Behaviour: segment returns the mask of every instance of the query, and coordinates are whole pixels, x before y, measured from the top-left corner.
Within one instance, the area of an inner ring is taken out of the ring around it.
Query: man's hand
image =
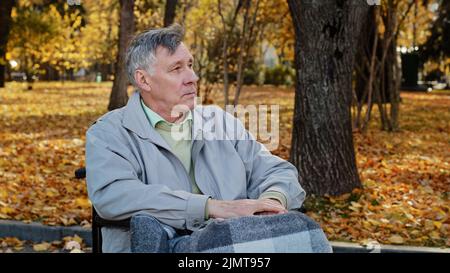
[[[259,200],[246,199],[227,201],[208,199],[208,205],[209,217],[213,218],[224,219],[236,217],[247,216],[258,214],[280,214],[287,213],[287,211],[278,201],[270,199],[257,199]]]
[[[270,215],[279,214],[279,213],[271,211],[264,211],[262,212],[256,212],[255,215]],[[268,199],[276,202],[276,203],[281,205],[284,209],[284,207],[280,201],[276,199],[270,198]]]

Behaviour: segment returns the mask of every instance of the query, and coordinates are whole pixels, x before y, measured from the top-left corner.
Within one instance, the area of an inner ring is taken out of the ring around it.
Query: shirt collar
[[[167,121],[163,118],[157,113],[152,110],[147,106],[146,106],[141,97],[140,101],[144,111],[152,127],[155,128],[157,124],[161,122],[165,125],[173,126],[176,123],[171,123]],[[181,125],[188,121],[192,120],[192,115],[191,111],[188,111],[188,113],[184,120],[180,123],[176,125]]]

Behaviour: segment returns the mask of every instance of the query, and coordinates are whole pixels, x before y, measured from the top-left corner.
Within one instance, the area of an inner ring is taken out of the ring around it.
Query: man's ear
[[[150,78],[149,74],[145,71],[139,69],[135,71],[134,78],[136,83],[140,90],[144,91],[145,92],[149,92],[151,91]]]

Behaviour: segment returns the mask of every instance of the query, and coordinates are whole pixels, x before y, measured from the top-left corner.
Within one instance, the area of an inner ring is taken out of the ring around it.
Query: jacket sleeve
[[[254,199],[258,199],[264,192],[278,192],[283,194],[286,198],[286,209],[295,209],[300,208],[304,201],[306,194],[299,182],[297,169],[291,163],[280,158],[272,154],[248,132],[239,120],[227,114],[228,123],[232,120],[236,129],[235,134],[236,138],[235,147],[241,158],[245,166],[247,179],[247,190],[249,198]]]
[[[88,195],[99,215],[103,218],[110,220],[120,220],[128,218],[138,212],[145,212],[155,217],[163,223],[179,229],[197,230],[202,226],[205,220],[205,206],[209,196],[191,193],[179,190],[172,190],[166,186],[154,184],[147,185],[140,180],[138,175],[141,171],[137,160],[126,143],[117,136],[113,135],[110,131],[97,128],[93,125],[86,135],[86,166]]]

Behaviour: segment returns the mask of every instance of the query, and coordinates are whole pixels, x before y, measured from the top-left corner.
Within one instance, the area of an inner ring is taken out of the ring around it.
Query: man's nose
[[[190,70],[188,75],[187,78],[186,84],[190,84],[195,83],[199,80],[199,78],[196,74],[194,70]]]

